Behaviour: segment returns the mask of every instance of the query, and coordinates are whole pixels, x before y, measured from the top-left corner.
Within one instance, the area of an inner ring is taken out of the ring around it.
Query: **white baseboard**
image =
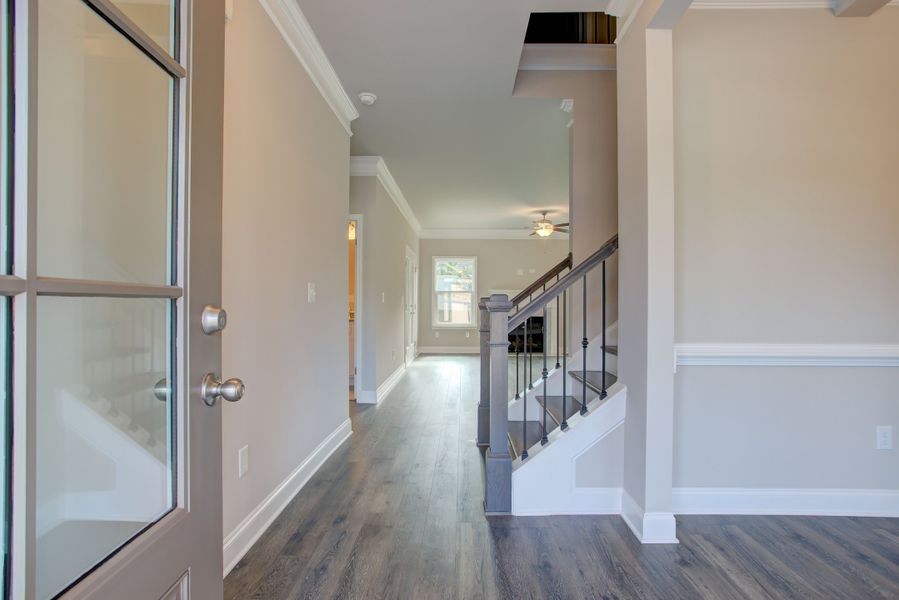
[[[676,521],[673,513],[655,512],[646,512],[626,491],[622,491],[622,507],[621,516],[625,522],[640,542],[644,544],[675,544],[679,543],[676,536]]]
[[[540,510],[528,509],[516,509],[514,514],[518,516],[584,515],[608,515],[621,513],[622,488],[574,488],[567,493],[556,495],[559,501]]]
[[[467,346],[423,346],[419,348],[419,354],[440,354],[444,355],[463,354],[479,354],[480,350],[478,346],[473,347]]]
[[[405,364],[401,364],[378,388],[376,394],[376,403],[379,403],[384,400],[397,384],[406,370]]]
[[[779,515],[899,517],[899,490],[843,489],[738,488],[674,488],[673,493],[673,506],[675,514]]]
[[[302,463],[277,487],[231,532],[225,537],[223,545],[223,560],[224,568],[223,577],[227,575],[309,480],[338,447],[352,435],[351,419],[347,419],[324,439]]]

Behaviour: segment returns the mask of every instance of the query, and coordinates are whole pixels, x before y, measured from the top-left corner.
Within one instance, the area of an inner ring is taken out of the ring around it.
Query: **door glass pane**
[[[11,363],[10,358],[10,351],[12,339],[12,334],[9,322],[11,298],[0,298],[0,470],[0,517],[0,546],[4,565],[9,565],[9,525],[11,457],[10,448],[11,439],[10,414],[9,376]],[[7,589],[6,568],[0,571],[0,596],[5,597],[4,593]]]
[[[134,299],[39,297],[37,315],[37,404],[36,408],[37,580],[39,599],[57,594],[148,525],[173,508],[172,405],[165,391],[171,378],[172,352],[170,314],[172,301],[163,299]]]
[[[37,205],[38,275],[45,276],[150,283],[168,283],[172,147],[171,134],[173,81],[165,72],[79,0],[39,0],[38,116]]]
[[[9,252],[10,201],[11,195],[12,140],[10,124],[10,108],[12,104],[10,76],[12,72],[11,66],[12,52],[10,45],[12,37],[9,30],[9,19],[8,2],[0,0],[0,49],[0,273],[8,275],[11,271],[11,260]]]
[[[174,56],[173,38],[175,11],[175,3],[171,0],[111,0],[113,4],[129,18],[145,33],[162,48]]]

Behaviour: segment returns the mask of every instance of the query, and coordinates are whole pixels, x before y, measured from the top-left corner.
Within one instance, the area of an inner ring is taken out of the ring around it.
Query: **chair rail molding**
[[[899,345],[871,344],[748,344],[730,343],[708,344],[683,343],[674,345],[675,367],[680,366],[750,366],[835,367],[899,367]]]
[[[349,135],[352,136],[351,122],[360,116],[358,111],[342,85],[336,72],[326,55],[313,30],[295,0],[258,0],[321,94]]]
[[[400,212],[405,218],[417,236],[422,237],[422,227],[415,214],[388,168],[385,160],[380,156],[351,156],[350,176],[354,177],[377,177],[378,181],[383,185]]]

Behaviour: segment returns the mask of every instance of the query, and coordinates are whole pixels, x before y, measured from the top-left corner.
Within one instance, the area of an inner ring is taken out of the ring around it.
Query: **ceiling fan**
[[[548,237],[556,232],[561,233],[568,233],[568,229],[569,223],[565,223],[553,224],[551,220],[547,218],[547,211],[542,211],[542,218],[533,222],[533,231],[529,236]]]

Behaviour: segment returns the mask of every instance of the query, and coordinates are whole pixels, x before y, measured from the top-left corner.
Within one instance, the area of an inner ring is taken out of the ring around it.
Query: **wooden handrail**
[[[512,332],[529,318],[535,316],[547,304],[573,285],[590,271],[614,254],[618,248],[618,235],[616,234],[593,254],[571,270],[557,282],[509,318],[508,331]]]
[[[533,283],[524,290],[518,294],[511,300],[512,304],[516,307],[533,293],[542,287],[554,277],[558,275],[566,269],[570,269],[572,264],[572,254],[570,253],[562,261],[553,267]]]

